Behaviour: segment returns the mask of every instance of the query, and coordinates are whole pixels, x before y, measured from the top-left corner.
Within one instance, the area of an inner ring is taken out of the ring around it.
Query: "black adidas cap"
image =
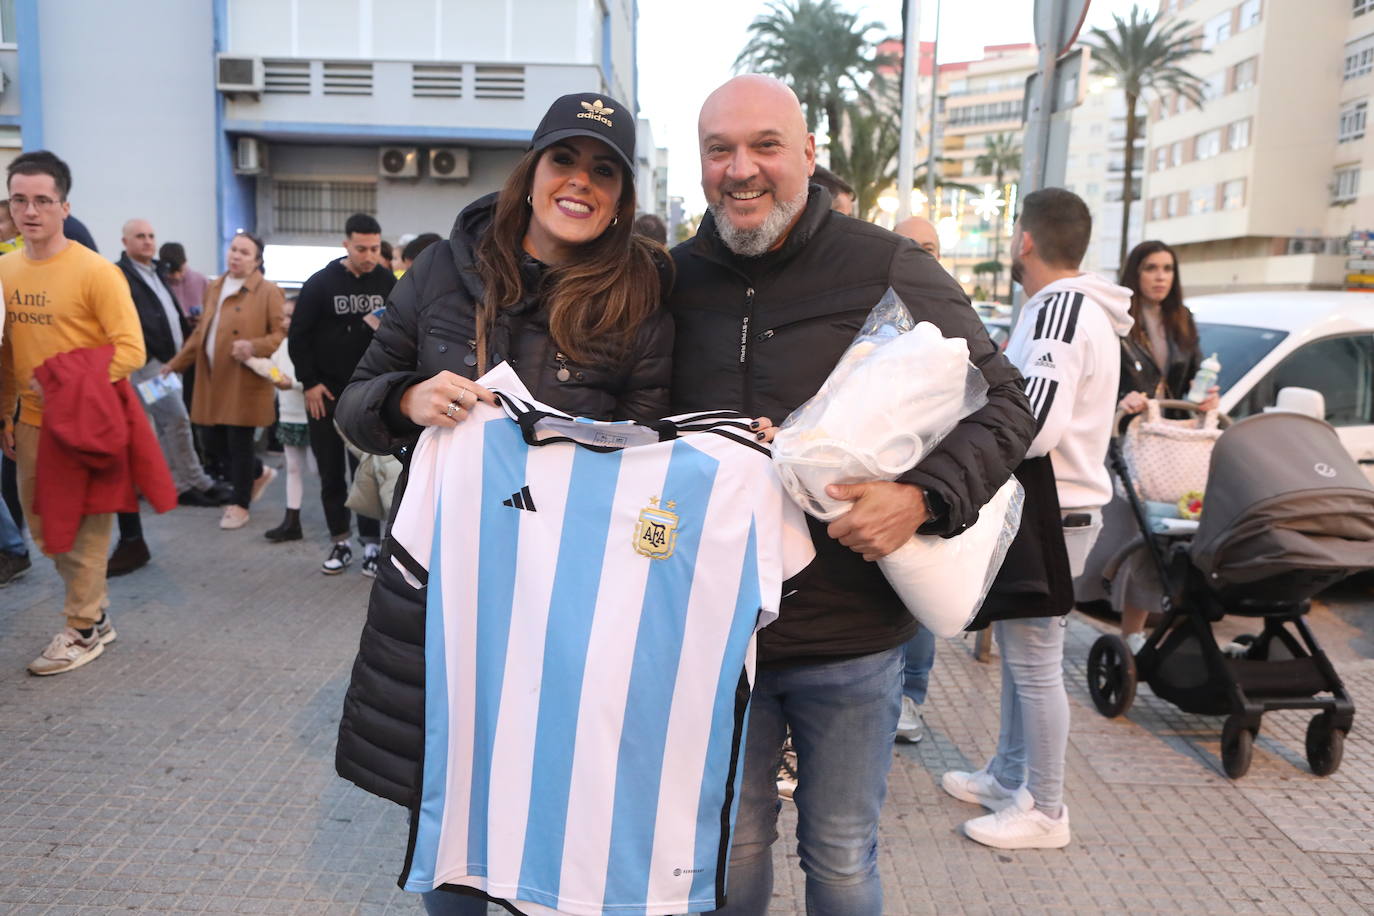
[[[560,97],[549,108],[535,132],[530,146],[530,150],[541,150],[558,141],[577,136],[586,136],[598,139],[610,146],[625,163],[632,183],[635,175],[635,119],[624,105],[611,97],[594,93],[576,93]]]

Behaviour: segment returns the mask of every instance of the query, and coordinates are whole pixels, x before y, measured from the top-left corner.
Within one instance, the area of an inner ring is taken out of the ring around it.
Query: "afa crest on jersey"
[[[679,516],[670,510],[676,507],[675,501],[669,500],[663,508],[659,508],[659,497],[651,497],[650,505],[641,510],[634,534],[634,548],[639,554],[655,559],[666,559],[673,554],[676,542]]]

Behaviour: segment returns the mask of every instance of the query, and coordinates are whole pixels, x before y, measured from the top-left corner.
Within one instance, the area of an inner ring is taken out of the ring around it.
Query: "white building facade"
[[[240,229],[256,230],[271,245],[338,245],[344,219],[355,211],[375,214],[387,239],[430,230],[446,236],[462,206],[501,186],[551,100],[564,93],[588,91],[609,94],[637,114],[635,55],[637,8],[634,0],[500,0],[479,4],[457,0],[141,0],[118,4],[93,0],[0,0],[0,32],[13,20],[17,41],[0,47],[0,66],[11,83],[0,99],[0,160],[9,130],[24,149],[50,148],[69,162],[74,171],[73,212],[90,227],[103,252],[118,251],[120,225],[134,215],[152,220],[161,240],[182,240],[195,266],[217,271],[229,238]],[[649,148],[647,202],[654,200],[655,149]]]

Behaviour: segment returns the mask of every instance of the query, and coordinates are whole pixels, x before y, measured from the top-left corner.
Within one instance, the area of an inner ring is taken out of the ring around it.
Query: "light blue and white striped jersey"
[[[756,631],[776,618],[783,580],[799,572],[814,556],[803,515],[785,495],[765,450],[736,415],[690,415],[650,427],[576,419],[534,402],[504,363],[481,380],[501,395],[502,409],[480,404],[455,429],[426,429],[414,450],[406,489],[392,528],[391,558],[412,585],[427,584],[425,753],[422,793],[403,882],[408,891],[426,891],[446,884],[471,887],[528,912],[674,914],[718,909],[725,902],[725,867],[738,794]]]

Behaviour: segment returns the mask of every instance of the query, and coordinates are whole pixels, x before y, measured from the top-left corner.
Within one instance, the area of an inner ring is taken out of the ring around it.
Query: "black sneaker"
[[[373,544],[366,544],[364,547],[364,556],[360,568],[360,572],[365,576],[371,578],[376,578],[377,574],[380,549],[379,545]]]
[[[337,542],[331,548],[330,552],[321,567],[321,573],[328,575],[337,575],[343,572],[352,561],[352,550],[348,542]]]
[[[23,554],[0,553],[0,588],[3,588],[24,575],[31,566],[31,561],[27,553]]]

